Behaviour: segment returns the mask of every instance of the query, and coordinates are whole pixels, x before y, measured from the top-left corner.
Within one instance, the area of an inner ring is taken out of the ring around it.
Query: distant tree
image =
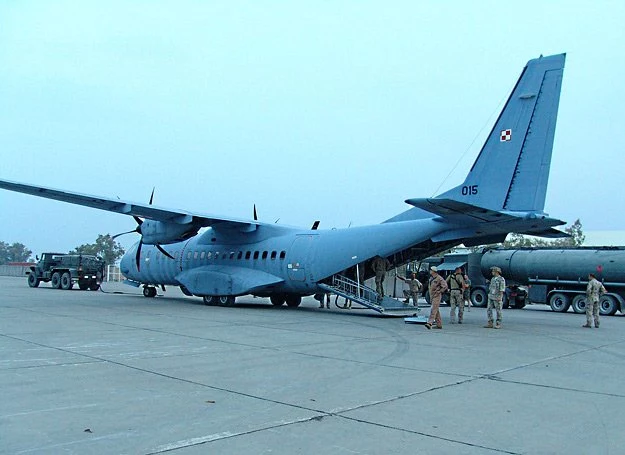
[[[121,245],[113,239],[110,234],[103,235],[101,233],[93,244],[84,244],[77,247],[69,253],[71,254],[81,254],[96,255],[102,257],[107,264],[110,265],[114,264],[125,252]]]
[[[16,242],[10,245],[6,242],[0,241],[0,265],[9,263],[10,262],[27,262],[31,255],[32,255],[32,251],[28,249],[25,245]]]
[[[574,247],[583,245],[585,238],[582,227],[581,221],[578,218],[573,224],[563,230],[571,237],[560,238],[553,240],[547,240],[542,238],[513,233],[509,235],[503,245],[504,247],[509,248],[536,247]]]

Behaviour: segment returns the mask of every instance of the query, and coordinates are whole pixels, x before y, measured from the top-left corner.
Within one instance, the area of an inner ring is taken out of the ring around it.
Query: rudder
[[[546,57],[539,57],[528,62],[463,184],[440,195],[435,199],[444,198],[451,199],[494,210],[543,212],[544,207],[560,94],[563,71],[566,54],[559,54]]]

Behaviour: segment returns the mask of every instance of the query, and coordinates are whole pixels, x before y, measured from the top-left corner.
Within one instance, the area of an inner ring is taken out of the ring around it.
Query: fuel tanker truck
[[[444,256],[425,259],[422,262],[434,264],[442,274],[452,273],[456,267],[461,267],[468,275],[472,283],[470,299],[475,307],[483,307],[487,305],[488,286],[491,275],[490,269],[494,266],[500,267],[507,286],[503,307],[523,308],[527,303],[538,304],[548,304],[555,312],[566,312],[571,307],[575,313],[584,313],[586,308],[586,297],[585,293],[589,273],[594,273],[599,281],[603,283],[608,292],[601,297],[600,304],[601,315],[613,315],[618,311],[625,314],[625,247],[572,247],[570,248],[522,248],[518,249],[496,248],[486,248],[481,251],[472,253],[451,253]]]
[[[586,297],[585,293],[589,273],[594,273],[599,281],[603,283],[608,292],[601,297],[600,304],[601,315],[614,315],[618,310],[625,314],[625,247],[578,247],[574,248],[551,248],[489,249],[482,251],[480,261],[481,273],[485,278],[490,276],[490,267],[499,266],[508,285],[519,285],[527,287],[529,302],[536,304],[548,304],[555,312],[566,312],[571,306],[576,313],[584,313],[586,308]],[[478,291],[476,286],[472,292]]]

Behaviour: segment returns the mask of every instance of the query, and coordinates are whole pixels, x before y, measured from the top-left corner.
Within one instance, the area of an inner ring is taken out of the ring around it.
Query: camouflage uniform
[[[467,310],[470,311],[471,303],[470,297],[471,287],[471,281],[465,273],[464,277],[465,285],[463,291],[463,298],[467,306]]]
[[[376,291],[378,294],[378,300],[382,300],[384,297],[384,292],[383,283],[385,276],[387,270],[391,267],[391,263],[388,259],[376,256],[373,261],[371,265],[372,269],[375,273],[375,277]]]
[[[488,303],[487,311],[488,323],[486,327],[493,327],[493,308],[496,308],[497,320],[496,318],[495,328],[499,328],[501,326],[502,318],[502,303],[506,285],[505,284],[505,279],[500,275],[492,277],[489,288]]]
[[[409,285],[409,290],[402,290],[405,297],[405,303],[409,303],[411,296],[413,299],[414,306],[418,306],[419,293],[422,287],[422,283],[415,278],[406,279],[400,276],[396,277],[405,282]]]
[[[586,291],[587,302],[586,307],[586,325],[583,327],[592,327],[591,314],[594,321],[595,328],[599,328],[599,307],[600,295],[604,294],[606,291],[605,287],[593,276],[588,283]]]
[[[456,307],[458,312],[458,323],[462,325],[464,308],[463,293],[465,282],[461,272],[456,272],[447,278],[447,283],[450,289],[450,303],[451,307],[450,314],[450,323],[454,324],[456,320]]]
[[[426,327],[430,328],[435,321],[438,329],[442,328],[442,320],[440,314],[439,308],[442,296],[446,292],[448,288],[446,281],[437,273],[429,279],[429,290],[431,305],[431,312]]]
[[[324,308],[324,297],[326,301],[326,308],[330,309],[330,293],[324,293],[326,294],[321,294],[320,305],[319,309],[320,308]]]

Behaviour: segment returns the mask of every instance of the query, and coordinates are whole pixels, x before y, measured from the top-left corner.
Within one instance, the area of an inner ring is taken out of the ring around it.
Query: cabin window
[[[212,252],[208,251],[210,252],[207,252],[207,259],[211,259],[212,255]]]
[[[243,252],[241,251],[239,251],[237,257],[238,260],[241,260],[243,255]]]
[[[222,255],[222,259],[226,259],[228,255],[228,253],[224,252]]]
[[[271,254],[271,259],[274,260],[275,260],[277,256],[277,252],[276,251],[272,251]]]
[[[286,255],[286,251],[281,251],[280,254],[280,259],[285,259]]]
[[[249,260],[251,256],[251,252],[250,251],[246,251],[245,255],[245,259],[248,260]]]
[[[259,251],[254,251],[253,259],[256,260],[259,258]]]
[[[198,253],[196,250],[194,253],[194,259],[198,259]]]
[[[232,260],[233,260],[235,256],[235,252],[230,252],[229,259]]]
[[[267,259],[268,253],[268,251],[263,251],[262,256],[262,258],[263,260]]]
[[[205,259],[206,252],[204,251],[202,251],[200,257],[201,260]]]
[[[190,260],[191,258],[191,254],[192,254],[190,250],[187,254],[187,260]]]

